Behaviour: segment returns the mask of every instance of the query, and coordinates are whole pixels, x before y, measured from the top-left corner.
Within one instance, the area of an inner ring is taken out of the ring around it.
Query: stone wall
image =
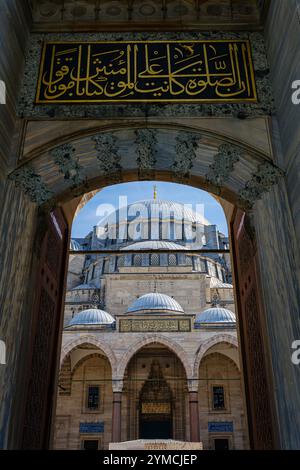
[[[245,425],[245,413],[242,396],[242,387],[240,373],[233,361],[221,354],[213,352],[205,357],[200,365],[199,379],[199,390],[200,434],[204,449],[214,449],[214,438],[228,438],[230,442],[230,449],[248,449],[247,435]],[[212,404],[212,386],[223,386],[225,394],[225,410],[214,410]],[[233,426],[233,432],[208,432],[209,422],[232,422]]]
[[[135,440],[139,438],[139,405],[140,393],[151,372],[153,360],[158,362],[162,376],[167,382],[173,396],[172,407],[173,439],[188,441],[190,437],[188,398],[188,370],[179,359],[184,360],[183,354],[180,355],[180,346],[191,363],[195,362],[199,345],[210,346],[203,358],[199,358],[199,379],[197,387],[199,395],[199,413],[201,436],[205,449],[213,447],[213,437],[229,438],[232,448],[241,449],[248,448],[247,434],[237,350],[235,346],[222,342],[222,337],[214,332],[196,331],[185,335],[166,334],[144,346],[135,346],[133,353],[128,359],[124,373],[124,384],[122,398],[121,441]],[[82,344],[78,343],[63,362],[57,404],[55,427],[54,449],[81,449],[83,439],[98,439],[101,447],[106,449],[111,441],[112,421],[112,381],[115,376],[115,368],[110,366],[109,362],[100,349],[93,347],[92,335],[98,338],[100,348],[105,342],[111,345],[115,357],[121,359],[123,348],[135,342],[135,334],[104,333],[96,330],[93,334],[82,333]],[[98,411],[89,411],[86,407],[86,392],[88,385],[100,385],[100,405]],[[211,405],[212,395],[212,388],[215,384],[225,386],[225,410],[219,411],[213,410]],[[208,431],[208,422],[233,422],[233,432],[213,434]],[[84,434],[79,431],[79,423],[94,423],[104,422],[104,431],[97,434],[90,433]],[[73,345],[76,334],[69,332],[64,335],[64,349],[68,343]],[[162,337],[166,339],[173,348],[164,346]],[[151,340],[151,334],[143,336]]]
[[[34,283],[31,278],[33,243],[36,224],[36,208],[22,192],[11,183],[7,183],[5,187],[5,197],[0,218],[0,304],[1,308],[0,315],[0,338],[5,341],[7,350],[6,365],[0,367],[0,448],[16,445],[15,436],[18,435],[18,428],[24,404],[22,400],[23,396],[19,391],[23,389],[26,377],[26,353],[28,349],[30,340],[31,318],[28,310],[34,291]]]
[[[0,105],[0,185],[2,179],[7,173],[9,163],[14,164],[16,160],[17,155],[11,155],[11,145],[16,123],[16,111],[19,89],[22,78],[23,67],[25,59],[26,48],[31,20],[29,5],[28,0],[2,0],[0,6],[0,41],[1,45],[0,66],[0,80],[4,80],[6,87],[6,105]],[[0,208],[2,198],[0,196]]]
[[[291,98],[293,92],[292,87],[292,82],[296,80],[300,80],[300,42],[299,38],[300,32],[300,6],[298,0],[290,0],[286,1],[278,0],[272,0],[266,26],[265,33],[268,56],[271,68],[271,78],[277,111],[277,115],[281,145],[277,150],[277,159],[281,159],[287,175],[286,179],[288,195],[291,206],[298,242],[298,246],[300,246],[300,194],[299,190],[300,166],[300,121],[299,117],[300,111],[300,105],[293,105]]]

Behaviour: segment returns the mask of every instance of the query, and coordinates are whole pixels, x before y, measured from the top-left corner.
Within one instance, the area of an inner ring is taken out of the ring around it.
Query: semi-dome
[[[90,285],[91,284],[81,284],[77,286],[75,286],[72,290],[72,291],[81,290],[91,290],[95,289],[95,287]]]
[[[234,312],[228,309],[219,306],[217,307],[212,307],[205,310],[196,316],[194,324],[195,327],[198,328],[202,326],[214,326],[218,327],[227,326],[225,327],[235,326],[236,322],[236,318]]]
[[[114,318],[107,312],[103,310],[97,309],[88,309],[80,312],[73,317],[69,323],[68,327],[79,326],[91,326],[95,325],[110,326],[115,322]]]
[[[82,250],[82,247],[78,241],[74,239],[71,239],[70,242],[70,250],[74,251],[78,251]]]
[[[180,314],[184,313],[184,311],[180,304],[174,299],[166,294],[156,293],[149,293],[144,295],[143,295],[134,301],[128,308],[127,313],[165,313]]]
[[[147,241],[136,242],[132,244],[126,246],[120,249],[125,251],[128,250],[155,250],[159,249],[160,250],[187,250],[189,249],[185,246],[177,243],[167,241],[149,240],[145,240]]]

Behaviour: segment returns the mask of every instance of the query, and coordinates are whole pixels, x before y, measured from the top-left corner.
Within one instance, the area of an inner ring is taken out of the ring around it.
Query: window
[[[99,446],[99,441],[97,440],[87,439],[89,440],[83,440],[82,447],[85,450],[98,450]]]
[[[152,254],[150,257],[150,265],[153,266],[159,266],[160,264],[160,259],[159,254]]]
[[[97,386],[89,386],[88,389],[87,404],[87,408],[91,410],[97,410],[99,407],[99,387]]]
[[[133,259],[134,261],[134,266],[142,266],[142,255],[140,254],[136,254]]]
[[[213,409],[216,410],[221,410],[225,409],[225,399],[224,390],[223,386],[213,386]]]
[[[214,446],[215,450],[229,450],[229,440],[224,438],[216,438],[218,439],[214,439]]]

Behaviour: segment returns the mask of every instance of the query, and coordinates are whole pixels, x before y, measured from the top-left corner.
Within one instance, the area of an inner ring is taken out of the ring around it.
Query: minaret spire
[[[153,187],[153,192],[154,190],[153,195],[153,199],[156,200],[157,198],[157,187],[155,184]]]

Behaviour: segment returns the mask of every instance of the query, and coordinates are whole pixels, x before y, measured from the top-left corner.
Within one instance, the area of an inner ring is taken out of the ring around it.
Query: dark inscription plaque
[[[221,102],[253,102],[257,101],[253,68],[249,40],[211,40],[209,41],[124,41],[74,42],[48,42],[44,44],[40,69],[36,103],[65,103],[136,102],[204,102],[208,103]]]

